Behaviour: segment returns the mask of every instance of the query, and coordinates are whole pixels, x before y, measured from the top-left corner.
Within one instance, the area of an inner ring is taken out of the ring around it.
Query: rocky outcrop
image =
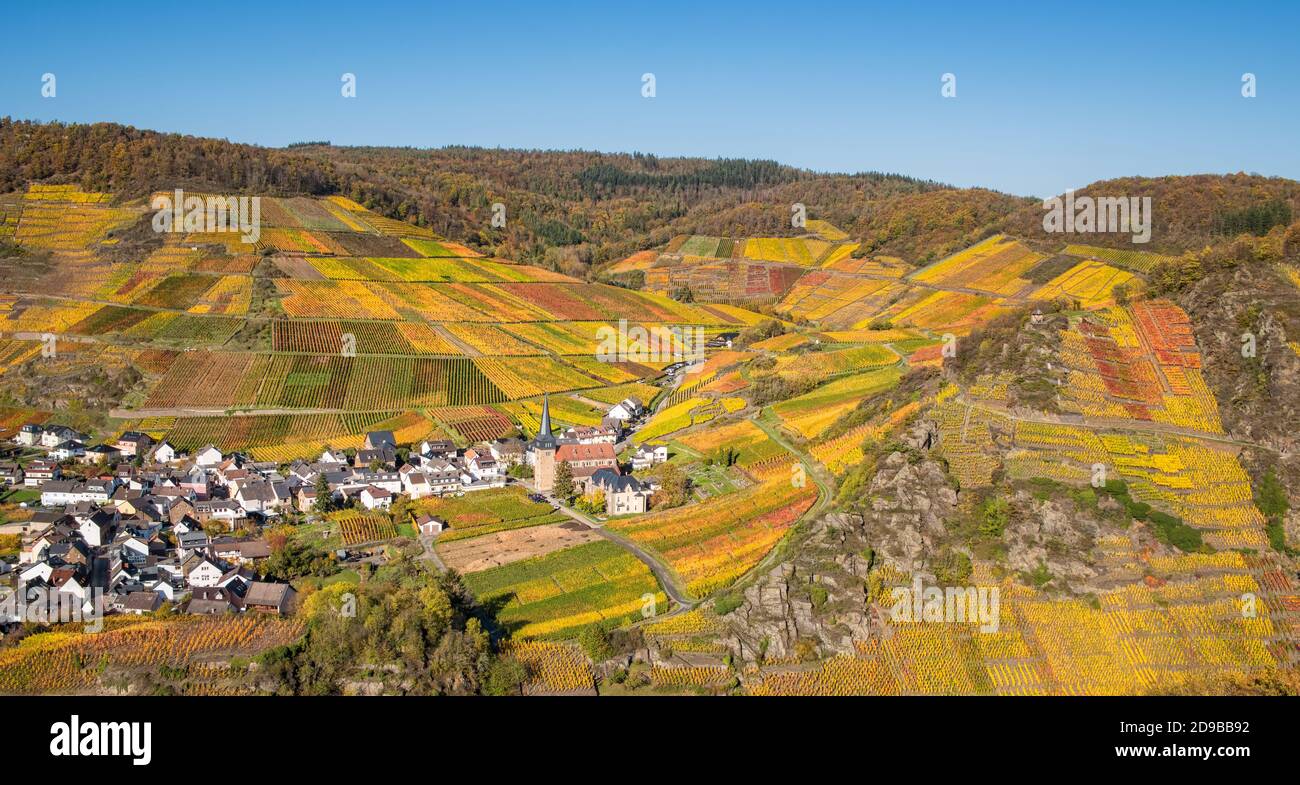
[[[722,642],[744,662],[853,652],[855,642],[870,638],[872,625],[865,584],[869,561],[854,549],[866,550],[859,525],[845,515],[831,514],[813,523],[808,539],[792,559],[773,568],[743,592],[743,604],[725,619],[730,629]]]
[[[929,459],[911,462],[904,453],[893,453],[880,463],[869,487],[869,506],[860,513],[829,513],[813,523],[788,560],[770,570],[744,590],[741,605],[724,619],[729,629],[722,642],[745,663],[853,653],[857,642],[865,641],[883,630],[868,594],[868,574],[873,567],[885,562],[903,571],[927,570],[929,556],[938,549],[946,533],[944,518],[956,508],[957,495],[940,464]]]
[[[876,552],[892,566],[904,572],[924,571],[931,556],[935,554],[948,533],[945,522],[957,508],[957,493],[941,465],[931,459],[912,463],[905,454],[894,452],[881,462],[873,479],[867,497],[868,508],[862,513],[864,534]]]
[[[1072,503],[1062,500],[1039,500],[1020,490],[1012,498],[1013,512],[1002,538],[1007,547],[1006,568],[1016,573],[1031,573],[1044,567],[1062,587],[1087,583],[1100,575],[1092,552],[1102,524],[1083,513]]]

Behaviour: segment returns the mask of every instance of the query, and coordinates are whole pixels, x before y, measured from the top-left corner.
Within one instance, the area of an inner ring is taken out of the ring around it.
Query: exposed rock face
[[[924,570],[929,557],[934,553],[948,532],[944,522],[955,510],[958,502],[957,495],[941,465],[929,459],[912,465],[902,453],[896,452],[884,459],[872,481],[869,493],[870,509],[865,513],[864,530],[869,543],[892,566],[906,572]]]
[[[815,521],[808,540],[793,559],[777,566],[744,592],[742,605],[726,618],[730,631],[722,641],[745,662],[755,662],[761,658],[786,659],[806,654],[852,653],[855,640],[865,640],[872,634],[865,584],[869,561],[858,552],[867,549],[859,525],[847,516],[832,514]],[[805,653],[799,646],[812,647]]]
[[[1011,499],[1015,509],[1024,512],[1012,516],[1002,537],[1007,547],[1007,567],[1014,572],[1029,573],[1043,565],[1056,578],[1069,585],[1089,581],[1100,574],[1091,555],[1101,524],[1089,517],[1083,515],[1072,503],[1054,500],[1040,501],[1021,490]]]
[[[1293,426],[1300,416],[1300,356],[1287,344],[1300,340],[1300,313],[1294,287],[1269,266],[1244,264],[1231,271],[1213,273],[1176,298],[1191,316],[1197,342],[1202,351],[1204,374],[1218,401],[1224,427],[1234,438],[1258,443],[1291,455],[1300,450],[1300,432]],[[1254,336],[1254,357],[1243,356],[1243,334]]]
[[[832,513],[816,521],[791,559],[773,568],[744,592],[742,605],[725,618],[730,629],[723,642],[744,661],[853,653],[856,642],[864,641],[881,630],[869,602],[867,579],[873,556],[903,570],[926,570],[928,558],[945,534],[944,517],[954,510],[958,499],[940,464],[928,459],[912,465],[902,453],[893,453],[881,463],[870,487],[871,508],[862,514]]]

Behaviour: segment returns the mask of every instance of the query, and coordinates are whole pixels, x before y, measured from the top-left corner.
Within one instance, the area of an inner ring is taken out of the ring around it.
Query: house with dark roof
[[[124,455],[132,458],[144,456],[154,444],[154,440],[146,434],[138,431],[126,431],[115,441],[114,446]]]
[[[244,608],[247,610],[274,613],[285,615],[290,611],[295,594],[291,586],[287,584],[273,583],[255,581],[250,583],[244,596]]]
[[[652,492],[648,485],[629,475],[622,475],[608,469],[601,469],[592,474],[589,485],[590,493],[603,492],[606,504],[606,514],[611,515],[637,514],[646,512]]]
[[[366,433],[362,449],[373,450],[388,448],[396,450],[397,445],[394,434],[391,430],[380,430]]]
[[[129,593],[122,605],[122,613],[140,615],[157,611],[163,604],[163,597],[154,591],[146,590],[142,590]]]
[[[16,462],[8,461],[6,462],[0,462],[0,485],[7,485],[12,486],[22,484],[24,479],[24,471]]]
[[[216,615],[243,610],[244,598],[234,586],[231,587],[205,587],[195,588],[185,608],[186,613],[197,615]],[[247,589],[240,584],[239,588]]]
[[[217,558],[241,564],[251,564],[258,560],[271,557],[270,545],[264,539],[246,539],[238,540],[231,538],[220,538],[211,543],[210,548]]]

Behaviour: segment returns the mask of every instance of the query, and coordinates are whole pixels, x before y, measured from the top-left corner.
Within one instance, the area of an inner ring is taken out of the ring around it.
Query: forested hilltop
[[[805,204],[809,216],[831,220],[856,236],[869,236],[876,250],[916,258],[951,252],[991,228],[1028,201],[981,189],[965,190],[892,174],[819,174],[768,161],[659,157],[651,155],[489,149],[465,147],[431,149],[332,146],[314,141],[279,149],[137,129],[115,124],[72,125],[11,120],[0,118],[0,193],[21,190],[28,182],[74,183],[89,191],[111,192],[119,199],[140,198],[155,190],[179,187],[277,195],[343,195],[379,212],[464,240],[482,252],[580,275],[637,251],[662,245],[675,235],[699,233],[744,236],[799,234],[790,221],[792,204]],[[506,227],[491,226],[493,203],[506,205]]]

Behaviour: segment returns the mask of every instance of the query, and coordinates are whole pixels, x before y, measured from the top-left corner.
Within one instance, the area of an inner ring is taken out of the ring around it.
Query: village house
[[[220,565],[202,555],[194,554],[184,561],[183,570],[187,586],[192,588],[199,587],[212,587],[217,585],[226,572]]]
[[[460,493],[462,488],[461,472],[453,464],[445,460],[435,458],[425,463],[421,471],[429,485],[432,494],[438,496],[454,495]]]
[[[165,464],[170,464],[178,459],[178,455],[175,449],[167,442],[163,441],[152,452],[152,460],[158,463]]]
[[[370,431],[365,434],[363,444],[363,449],[371,450],[388,449],[396,449],[397,445],[394,434],[391,430]]]
[[[402,492],[414,499],[418,499],[433,495],[433,488],[425,473],[410,464],[406,464],[399,471],[402,481]]]
[[[47,507],[62,507],[80,500],[86,486],[83,482],[75,480],[51,480],[41,484],[41,494],[40,505]]]
[[[436,458],[448,461],[455,460],[458,456],[458,450],[454,442],[447,440],[429,440],[421,443],[420,450],[420,455],[427,458]]]
[[[268,516],[277,516],[292,505],[292,495],[284,482],[274,482],[260,478],[237,483],[232,497],[246,513],[258,513]]]
[[[92,547],[100,547],[111,541],[112,533],[118,524],[120,517],[116,512],[110,513],[102,508],[96,507],[86,507],[79,510],[72,515],[78,527],[78,531],[86,544]]]
[[[206,550],[211,542],[210,536],[202,529],[197,527],[192,529],[182,526],[173,527],[177,545],[178,557],[183,561],[198,552]]]
[[[634,419],[644,413],[644,406],[638,398],[634,397],[628,397],[613,406],[606,414],[607,417],[623,422]]]
[[[0,462],[0,485],[14,486],[23,484],[24,478],[24,470],[15,462],[10,461],[6,462]]]
[[[364,471],[359,473],[357,478],[360,483],[384,489],[393,494],[400,493],[403,488],[403,477],[398,471],[382,471],[376,472]]]
[[[47,455],[52,459],[60,462],[71,460],[75,458],[82,458],[85,454],[85,446],[82,442],[75,440],[67,440],[57,445],[48,451]]]
[[[475,480],[486,481],[504,477],[505,473],[503,468],[491,454],[490,450],[483,450],[476,448],[466,451],[464,458],[465,468]]]
[[[246,565],[250,565],[262,559],[269,558],[271,554],[270,546],[264,539],[246,539],[220,538],[213,541],[209,547],[215,557],[228,562]]]
[[[56,426],[48,426],[42,430],[39,441],[39,445],[46,448],[54,448],[64,442],[73,441],[82,441],[85,437],[76,430],[66,426]]]
[[[382,509],[390,509],[393,499],[393,494],[384,488],[369,485],[362,489],[358,498],[363,507],[369,510]]]
[[[666,462],[669,456],[667,446],[662,444],[655,445],[643,444],[638,447],[633,454],[631,461],[633,471],[642,471]]]
[[[47,460],[33,460],[24,467],[24,485],[28,487],[39,487],[48,481],[62,479],[62,469],[56,462]]]
[[[243,606],[243,598],[234,586],[230,587],[214,587],[199,587],[194,589],[185,608],[186,613],[197,615],[217,615],[241,610]]]
[[[593,492],[598,490],[604,493],[607,515],[637,514],[646,512],[652,492],[649,487],[633,477],[622,475],[607,469],[600,469],[592,475],[590,486]]]
[[[390,447],[382,447],[371,449],[363,449],[358,451],[354,460],[354,466],[363,467],[392,468],[396,462],[396,451]]]
[[[586,445],[604,443],[612,445],[617,444],[619,433],[614,427],[575,426],[566,429],[559,438],[560,444],[581,444]]]
[[[213,445],[210,444],[197,451],[194,455],[195,464],[203,468],[215,468],[224,462],[224,455]]]
[[[503,466],[507,468],[525,463],[526,446],[523,440],[515,437],[497,438],[490,444],[489,449],[493,457]]]
[[[231,524],[245,516],[243,509],[234,500],[195,500],[193,504],[195,516],[200,523],[204,523],[215,520]]]
[[[151,437],[139,431],[126,431],[118,437],[113,446],[124,456],[131,458],[144,457],[154,443]]]
[[[160,609],[163,603],[163,597],[154,591],[146,590],[131,592],[122,606],[122,612],[126,614],[141,615],[154,612]]]
[[[343,450],[333,449],[325,449],[317,459],[317,463],[335,466],[345,466],[349,463],[347,454]]]
[[[106,444],[99,444],[86,449],[80,458],[81,462],[90,465],[106,465],[115,463],[120,460],[121,454],[117,448]]]
[[[255,581],[249,584],[243,598],[243,606],[246,610],[285,615],[290,611],[296,594],[290,585],[285,584]]]

